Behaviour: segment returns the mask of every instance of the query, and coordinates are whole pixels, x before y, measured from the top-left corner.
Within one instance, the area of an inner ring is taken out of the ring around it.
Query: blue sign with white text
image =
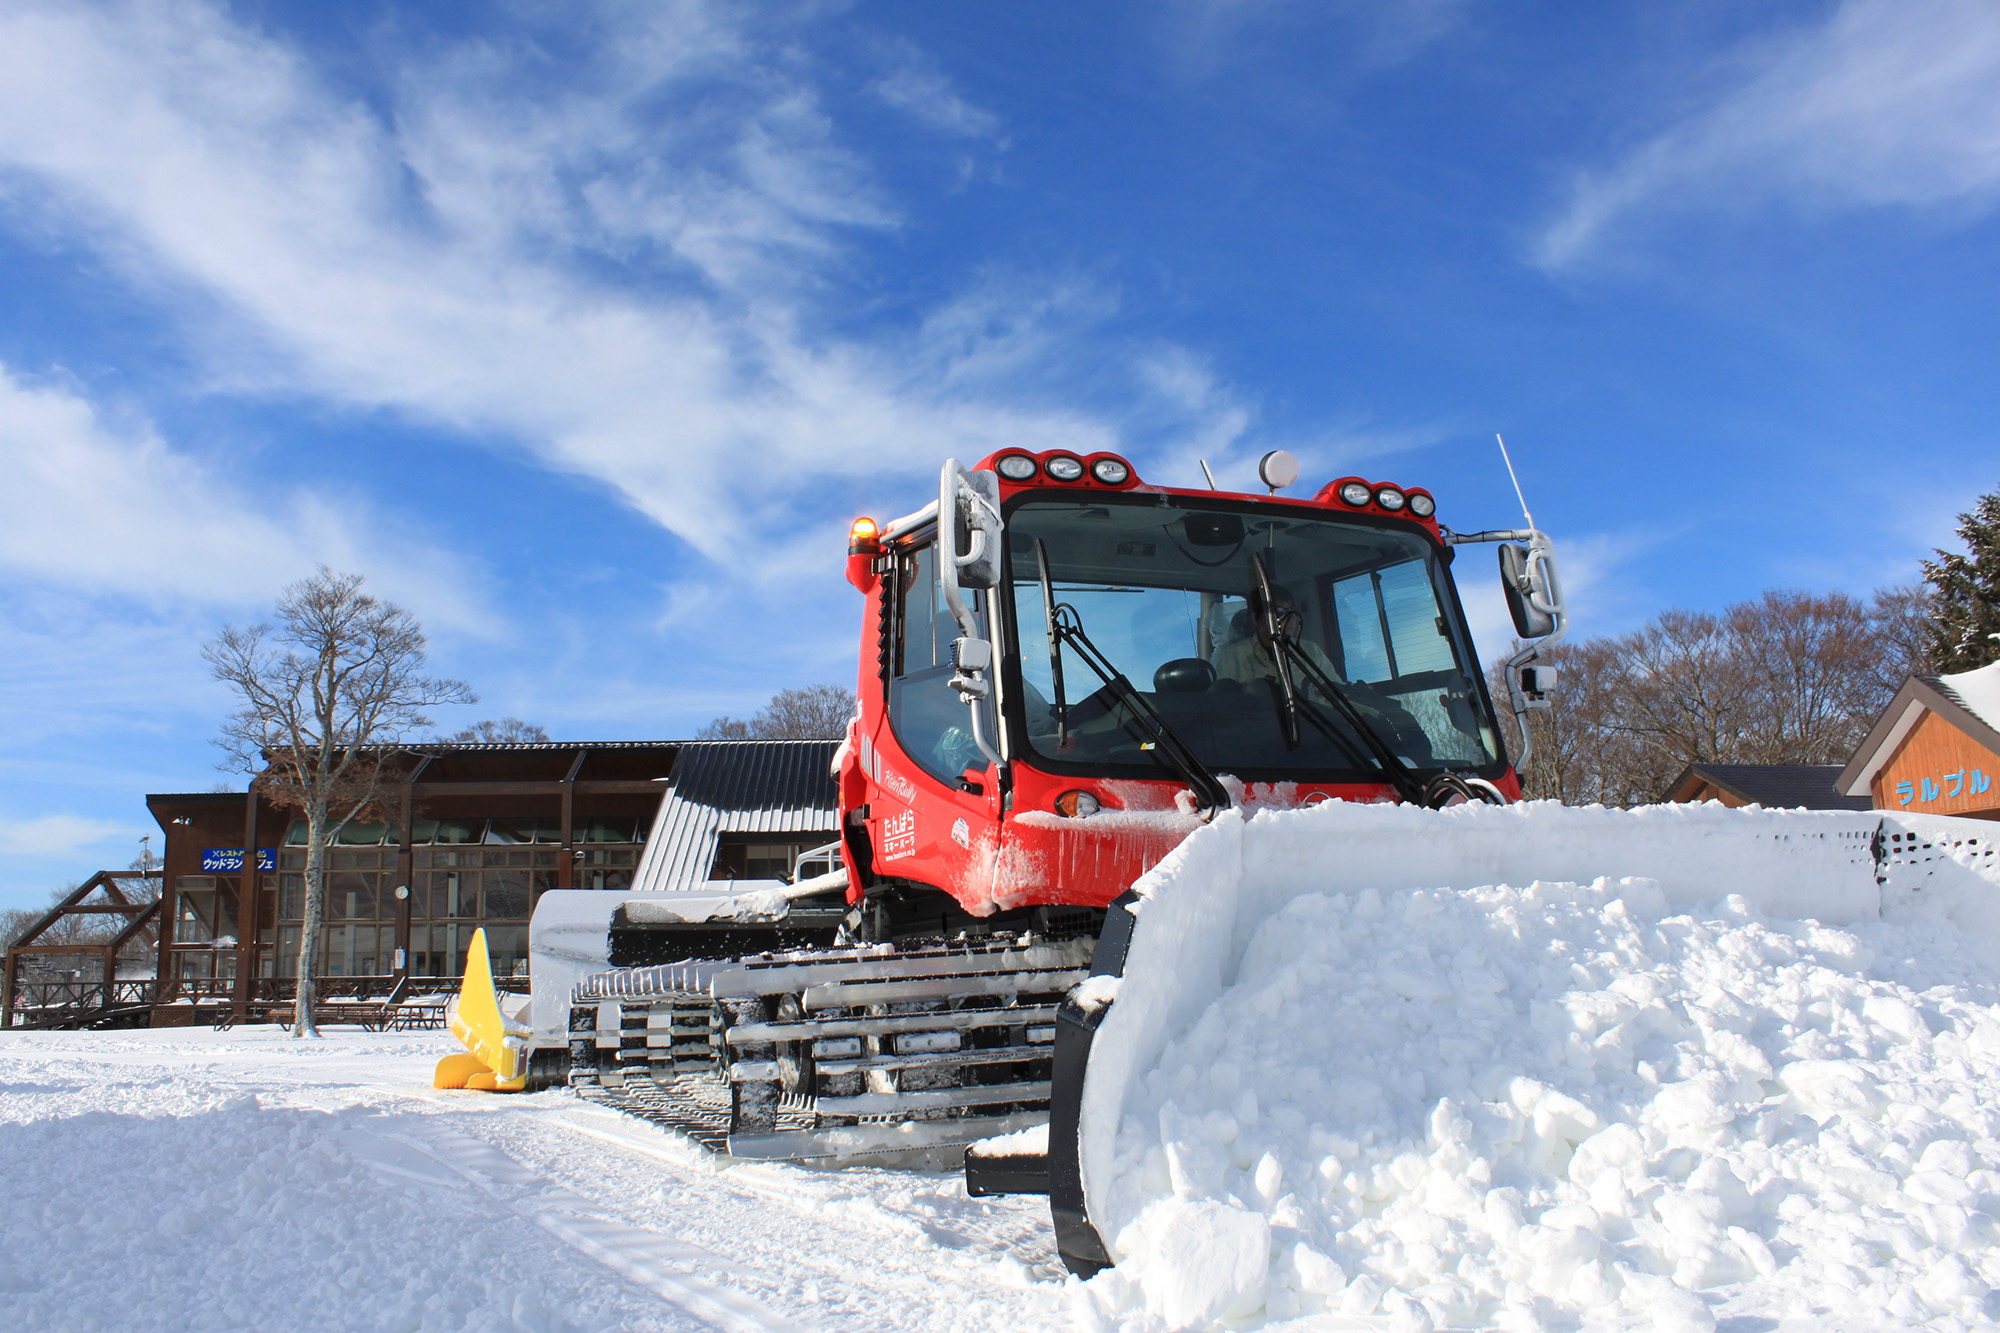
[[[207,849],[203,850],[201,867],[204,872],[240,872],[243,867],[243,849],[226,849]],[[261,872],[275,871],[276,866],[274,850],[269,848],[257,848],[257,870]]]

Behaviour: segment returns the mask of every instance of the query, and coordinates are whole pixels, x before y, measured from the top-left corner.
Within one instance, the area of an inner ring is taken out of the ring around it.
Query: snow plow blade
[[[1117,1261],[1111,1242],[1132,1219],[1117,1201],[1124,1182],[1113,1162],[1122,1120],[1165,1053],[1238,981],[1248,945],[1266,921],[1308,895],[1345,895],[1376,912],[1396,892],[1609,881],[1663,912],[1717,900],[1717,885],[1737,887],[1748,910],[1770,917],[1848,925],[1927,902],[1989,938],[2000,934],[2000,830],[1984,821],[1881,812],[1789,811],[1666,805],[1628,811],[1531,803],[1508,806],[1464,805],[1445,810],[1330,802],[1298,811],[1227,812],[1192,836],[1113,904],[1091,966],[1092,977],[1069,994],[1057,1014],[1047,1157],[1048,1186],[1059,1251],[1070,1270],[1087,1278]]]
[[[489,1091],[523,1091],[528,1085],[527,1041],[533,1030],[505,1014],[494,982],[484,931],[480,928],[472,937],[460,991],[449,1007],[448,1028],[467,1048],[467,1052],[443,1057],[434,1075],[435,1088],[466,1088]]]

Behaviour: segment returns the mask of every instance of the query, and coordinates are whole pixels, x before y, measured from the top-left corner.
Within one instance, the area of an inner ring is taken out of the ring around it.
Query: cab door
[[[899,551],[891,575],[892,648],[888,676],[888,728],[874,743],[876,793],[884,799],[871,801],[870,826],[877,875],[921,882],[944,889],[975,913],[990,900],[986,887],[997,837],[999,803],[994,774],[974,738],[969,708],[952,685],[951,646],[962,633],[944,600],[937,578],[935,538]],[[987,637],[988,593],[967,589],[964,594]],[[982,728],[989,737],[997,735],[991,698],[983,703]]]

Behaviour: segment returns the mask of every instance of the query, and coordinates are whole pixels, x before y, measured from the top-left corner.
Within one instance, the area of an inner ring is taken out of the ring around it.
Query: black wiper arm
[[[1299,697],[1292,676],[1293,668],[1301,670],[1361,740],[1403,799],[1416,805],[1424,802],[1423,788],[1412,773],[1342,689],[1303,652],[1294,652],[1292,639],[1297,629],[1297,613],[1281,618],[1275,610],[1269,578],[1260,554],[1252,553],[1251,564],[1255,585],[1253,591],[1262,637],[1268,641],[1277,674],[1287,745],[1295,749],[1299,743],[1297,719],[1304,703],[1307,717],[1318,729],[1352,753],[1352,746],[1335,733],[1330,721],[1318,709]]]
[[[1103,680],[1106,687],[1151,734],[1160,755],[1188,785],[1200,807],[1211,811],[1227,808],[1231,803],[1227,790],[1150,703],[1130,683],[1087,637],[1075,609],[1066,602],[1051,615],[1051,632],[1061,644],[1068,645],[1091,670]]]
[[[1054,695],[1054,713],[1056,721],[1056,747],[1058,752],[1067,741],[1067,707],[1056,612],[1048,563],[1045,541],[1036,539],[1040,584],[1044,604],[1047,638]]]

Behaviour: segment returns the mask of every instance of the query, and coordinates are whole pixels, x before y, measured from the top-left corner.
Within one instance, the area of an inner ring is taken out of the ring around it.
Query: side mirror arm
[[[1451,545],[1487,542],[1526,542],[1528,551],[1521,565],[1519,583],[1509,588],[1510,600],[1517,595],[1528,610],[1550,621],[1550,628],[1508,659],[1504,671],[1511,710],[1516,718],[1521,747],[1515,763],[1516,772],[1526,771],[1533,748],[1527,714],[1548,708],[1559,675],[1556,667],[1535,665],[1567,634],[1567,613],[1550,538],[1538,529],[1484,531],[1470,534],[1444,532],[1444,540]]]
[[[1004,529],[999,507],[998,478],[991,471],[968,471],[955,459],[947,459],[941,471],[938,507],[937,570],[943,597],[962,634],[951,647],[954,673],[949,682],[970,709],[972,737],[980,753],[997,767],[1005,762],[984,733],[981,707],[994,690],[988,675],[993,665],[992,643],[981,636],[978,623],[961,588],[996,589]],[[966,551],[959,554],[962,535]]]

